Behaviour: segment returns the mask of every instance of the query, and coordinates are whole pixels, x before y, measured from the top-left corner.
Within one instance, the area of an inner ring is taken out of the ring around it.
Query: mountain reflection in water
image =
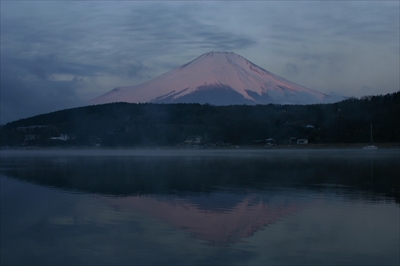
[[[204,207],[193,198],[177,199],[170,198],[140,197],[137,196],[124,198],[113,204],[126,210],[129,209],[142,212],[185,231],[195,238],[207,241],[207,244],[216,245],[221,245],[243,241],[243,239],[251,236],[255,232],[270,224],[274,223],[298,209],[301,203],[295,201],[291,202],[279,195],[271,196],[272,200],[265,200],[252,194],[251,196],[226,194],[226,193],[209,195],[216,204],[221,200],[231,201],[233,196],[241,199],[234,199],[232,206],[223,208]]]
[[[284,224],[291,230],[312,219],[316,219],[330,224],[336,219],[332,213],[339,213],[336,229],[341,228],[342,232],[326,236],[327,231],[321,229],[329,225],[318,224],[307,230],[317,241],[338,241],[338,246],[346,244],[346,232],[356,232],[350,219],[360,222],[360,227],[370,231],[374,226],[374,220],[392,225],[394,216],[370,218],[368,212],[352,213],[358,202],[382,204],[382,214],[393,213],[387,208],[399,205],[399,153],[393,150],[379,150],[368,153],[352,150],[330,151],[152,151],[2,151],[1,176],[51,189],[53,198],[57,190],[65,195],[92,195],[91,201],[102,207],[88,208],[84,211],[74,210],[71,214],[53,215],[43,223],[42,227],[74,225],[77,231],[81,222],[85,221],[85,232],[91,232],[87,218],[106,206],[108,211],[101,215],[104,224],[111,221],[122,228],[130,228],[129,219],[138,213],[184,232],[210,246],[225,247],[255,241],[262,230]],[[2,202],[3,213],[16,213],[12,202]],[[381,246],[387,249],[386,236],[392,233],[387,225],[379,237],[384,242]],[[302,223],[285,223],[294,216],[303,217]],[[280,238],[278,231],[271,230],[269,234],[278,234],[265,242]],[[327,242],[325,251],[330,252],[332,243]],[[336,211],[331,213],[324,204],[330,205]],[[368,239],[374,239],[373,232],[367,231]],[[7,247],[9,239],[4,237],[1,242]],[[2,216],[2,221],[12,222],[8,216]],[[392,247],[400,244],[397,237]],[[2,189],[2,199],[7,196]],[[305,218],[303,215],[310,215],[314,218]],[[335,201],[344,204],[335,206]],[[321,212],[327,216],[321,218]],[[374,207],[374,212],[381,210]],[[303,232],[293,231],[298,235]],[[383,205],[391,203],[389,207]]]

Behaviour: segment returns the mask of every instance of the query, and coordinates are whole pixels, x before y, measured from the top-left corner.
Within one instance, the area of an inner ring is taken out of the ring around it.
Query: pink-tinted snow
[[[218,52],[211,52],[202,55],[189,63],[146,82],[138,85],[126,87],[120,87],[113,90],[90,101],[91,104],[99,104],[115,102],[129,102],[133,103],[144,102],[153,102],[164,97],[173,95],[170,99],[178,99],[183,96],[187,95],[211,85],[223,85],[231,88],[242,96],[245,100],[253,102],[255,104],[259,103],[257,99],[253,97],[255,93],[261,97],[267,95],[275,103],[285,104],[296,103],[302,104],[315,103],[321,103],[325,101],[328,95],[312,90],[289,81],[265,70],[252,63],[241,56],[234,53]],[[252,92],[250,96],[248,91]]]

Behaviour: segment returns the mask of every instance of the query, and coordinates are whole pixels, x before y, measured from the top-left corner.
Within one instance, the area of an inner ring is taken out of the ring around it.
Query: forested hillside
[[[171,146],[188,144],[215,145],[247,145],[264,144],[269,141],[275,144],[289,144],[291,139],[307,139],[309,143],[368,143],[370,139],[370,125],[373,124],[373,141],[377,143],[390,142],[400,142],[400,91],[392,94],[364,97],[360,99],[351,98],[341,102],[332,104],[300,105],[246,105],[218,106],[194,104],[140,104],[116,103],[83,107],[58,111],[12,122],[1,127],[1,146],[56,146],[60,145],[81,146],[151,146],[162,145]]]

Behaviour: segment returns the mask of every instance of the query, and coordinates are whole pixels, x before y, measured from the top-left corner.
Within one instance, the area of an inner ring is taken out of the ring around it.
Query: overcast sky
[[[129,86],[141,83],[186,63],[206,52],[215,51],[235,52],[267,70],[299,84],[324,93],[333,93],[358,97],[366,95],[391,93],[399,90],[399,1],[217,1],[159,1],[1,1],[1,124],[18,119],[62,109],[85,105],[87,101],[120,86]]]

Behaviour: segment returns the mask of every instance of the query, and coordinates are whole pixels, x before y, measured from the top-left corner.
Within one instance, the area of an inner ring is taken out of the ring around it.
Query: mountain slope
[[[216,52],[211,52],[202,55],[194,60],[178,68],[139,85],[117,88],[90,101],[91,104],[99,104],[115,102],[128,102],[135,103],[142,102],[165,103],[208,103],[216,105],[247,104],[265,104],[269,103],[286,104],[307,104],[329,102],[333,100],[330,96],[296,84],[267,71],[234,53]]]

